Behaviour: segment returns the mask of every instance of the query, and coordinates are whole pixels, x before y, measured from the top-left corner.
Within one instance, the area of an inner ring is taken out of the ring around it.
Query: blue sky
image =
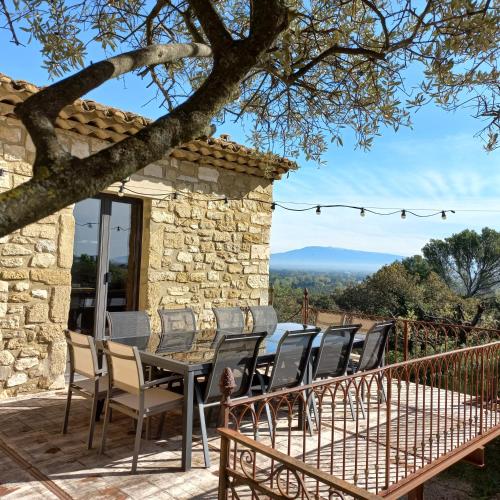
[[[371,215],[361,218],[357,212],[343,209],[324,209],[319,217],[314,211],[297,213],[276,209],[273,218],[271,250],[275,252],[312,245],[332,246],[407,255],[417,253],[430,238],[442,238],[467,228],[479,230],[486,225],[500,231],[500,151],[486,154],[480,139],[473,136],[481,127],[481,122],[470,117],[467,110],[449,113],[431,105],[418,111],[413,117],[414,129],[401,129],[397,134],[388,129],[375,139],[373,148],[368,152],[355,150],[353,142],[347,138],[343,148],[332,147],[324,157],[326,165],[319,167],[314,163],[299,159],[300,170],[274,184],[275,201],[281,201],[385,207],[469,210],[498,210],[492,213],[476,212],[458,212],[442,222],[441,218],[418,219],[409,215],[405,221],[398,216],[386,217]],[[106,83],[87,97],[109,105],[132,111],[154,118],[162,114],[157,102],[146,104],[154,94],[136,76],[128,75],[124,79]],[[14,78],[27,80],[39,85],[49,84],[46,71],[42,67],[42,58],[35,46],[17,47],[10,43],[7,32],[0,30],[0,71]],[[233,140],[246,143],[245,133],[239,125],[228,123],[218,128],[218,133],[229,133]]]

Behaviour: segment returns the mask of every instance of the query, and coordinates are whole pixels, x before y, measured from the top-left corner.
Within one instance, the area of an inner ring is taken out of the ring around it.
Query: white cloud
[[[275,185],[275,199],[283,201],[348,204],[364,206],[411,208],[500,210],[500,153],[485,154],[477,140],[464,133],[422,140],[417,139],[385,141],[371,153],[348,152],[332,155],[331,166],[318,169],[307,166]],[[357,212],[324,209],[319,218],[313,211],[302,213],[285,212],[277,209],[274,217],[271,243],[273,252],[313,245],[334,246],[409,255],[417,253],[430,238],[442,238],[467,228],[480,229],[486,225],[500,230],[500,213],[458,212],[444,221],[439,218],[419,219],[409,216],[404,222],[397,215],[392,217],[359,216]]]

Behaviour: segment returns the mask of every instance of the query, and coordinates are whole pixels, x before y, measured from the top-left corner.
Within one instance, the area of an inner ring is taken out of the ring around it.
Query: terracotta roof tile
[[[280,178],[283,173],[297,168],[297,164],[293,161],[272,154],[264,155],[255,150],[231,141],[227,135],[223,134],[218,138],[211,137],[204,139],[198,139],[173,149],[170,155],[175,158],[219,167],[262,177]],[[103,105],[94,101],[80,99],[62,110],[56,122],[58,128],[72,131],[84,136],[92,137],[110,142],[117,142],[128,136],[132,135],[152,121],[139,115]],[[31,95],[39,91],[39,87],[25,81],[12,79],[6,75],[0,73],[0,115],[14,117],[14,106],[25,100]]]

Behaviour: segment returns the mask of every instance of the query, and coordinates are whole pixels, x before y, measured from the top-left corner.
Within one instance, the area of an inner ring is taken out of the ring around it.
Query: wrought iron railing
[[[500,367],[500,341],[485,345],[470,347],[386,366],[376,370],[324,381],[275,393],[225,403],[222,439],[220,498],[263,498],[342,498],[346,496],[369,498],[368,494],[394,498],[414,490],[432,475],[472,453],[500,433],[499,371]]]
[[[374,322],[380,321],[395,320],[395,328],[391,331],[386,350],[386,363],[391,363],[408,360],[465,347],[485,344],[493,341],[500,340],[500,330],[497,329],[435,321],[422,321],[400,318],[390,318],[350,311],[320,309],[310,305],[309,291],[305,288],[298,303],[298,308],[290,318],[280,319],[297,321],[306,324],[314,324],[324,327],[331,324],[350,324],[361,323],[363,326],[362,330],[366,332]],[[275,298],[275,290],[270,288],[269,295],[271,304]]]

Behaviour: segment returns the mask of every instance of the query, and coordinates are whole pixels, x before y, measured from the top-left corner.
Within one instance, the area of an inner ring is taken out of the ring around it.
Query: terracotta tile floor
[[[196,435],[193,450],[193,470],[181,472],[181,412],[168,414],[161,439],[143,440],[137,475],[129,474],[134,437],[133,421],[115,412],[109,430],[106,454],[98,455],[97,449],[100,442],[102,423],[97,423],[94,450],[85,449],[91,402],[74,397],[70,419],[69,435],[60,434],[66,396],[64,390],[0,401],[0,497],[11,499],[22,498],[97,499],[213,499],[217,498],[219,449],[219,440],[213,427],[210,431],[211,468],[205,470],[200,436]],[[377,405],[375,395],[367,394],[366,418],[353,421],[342,398],[334,403],[324,400],[321,430],[310,435],[290,425],[285,412],[279,419],[274,442],[275,448],[316,467],[319,456],[320,469],[376,492],[386,481],[384,462],[386,455],[386,431],[391,432],[389,483],[396,482],[431,460],[474,437],[477,432],[477,416],[482,412],[458,399],[445,396],[448,391],[419,387],[411,382],[408,387],[408,405],[404,407],[390,404],[390,426],[386,419],[387,404]],[[490,428],[500,422],[500,408],[496,404],[493,411],[483,410],[483,420]],[[259,424],[259,441],[271,445],[266,421],[262,413]],[[251,421],[244,420],[241,431],[253,435]],[[433,411],[420,403],[425,392],[425,402],[434,401]],[[157,431],[158,419],[152,424],[153,436]],[[269,465],[263,460],[259,466],[264,469]],[[395,395],[398,387],[393,383],[392,391]],[[451,442],[448,436],[455,436],[455,443]]]
[[[162,439],[143,440],[137,475],[130,475],[131,456],[133,448],[134,433],[132,420],[115,412],[109,428],[106,453],[100,456],[97,451],[100,442],[102,423],[96,425],[94,449],[86,450],[86,443],[90,406],[90,402],[74,396],[70,415],[69,434],[65,435],[60,434],[66,396],[63,390],[0,401],[0,497],[11,499],[23,498],[44,499],[60,498],[87,499],[137,499],[158,498],[167,499],[216,498],[218,481],[218,440],[212,428],[210,435],[211,469],[205,469],[200,438],[196,436],[193,451],[193,469],[187,473],[180,470],[181,460],[180,413],[171,412],[166,419]],[[157,432],[157,420],[152,425],[153,437]]]

